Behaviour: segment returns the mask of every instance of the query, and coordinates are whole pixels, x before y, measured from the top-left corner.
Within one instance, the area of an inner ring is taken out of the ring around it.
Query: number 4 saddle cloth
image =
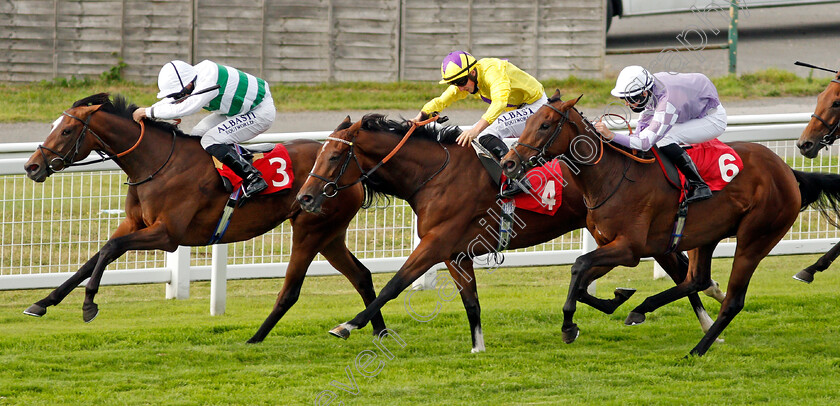
[[[283,144],[275,144],[272,149],[270,143],[267,149],[263,143],[258,146],[249,146],[247,151],[245,147],[237,146],[237,150],[247,157],[247,154],[253,155],[252,165],[261,172],[269,187],[261,192],[261,195],[275,193],[292,187],[294,176],[291,160],[288,152]],[[214,164],[217,170],[225,182],[225,186],[231,191],[236,190],[242,185],[242,179],[231,170],[213,157]]]
[[[515,203],[516,208],[552,216],[556,213],[562,202],[562,190],[567,180],[564,180],[560,162],[557,158],[545,164],[534,168],[528,171],[525,176],[528,180],[531,186],[530,191],[520,193],[512,197],[512,199]],[[503,199],[504,203],[510,201],[511,199]]]

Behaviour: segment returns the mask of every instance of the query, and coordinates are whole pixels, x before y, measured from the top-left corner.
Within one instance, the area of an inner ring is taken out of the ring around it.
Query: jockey
[[[526,120],[542,105],[548,102],[543,86],[539,81],[506,60],[494,58],[485,58],[478,60],[467,52],[456,51],[448,54],[443,60],[441,67],[442,80],[438,83],[449,85],[441,95],[425,104],[413,121],[419,121],[435,112],[442,111],[454,102],[465,98],[471,94],[489,104],[487,110],[471,129],[464,131],[457,139],[458,145],[467,146],[477,138],[477,142],[490,151],[498,161],[507,153],[508,147],[501,139],[518,137],[524,129]],[[510,195],[517,192],[514,182],[503,194]]]
[[[157,95],[161,100],[147,108],[137,108],[132,117],[139,122],[145,117],[153,119],[177,119],[196,113],[202,108],[211,112],[192,129],[191,135],[201,137],[201,145],[211,155],[227,166],[243,180],[244,197],[250,197],[266,189],[268,185],[258,170],[236,152],[232,144],[247,141],[266,131],[273,124],[276,112],[268,85],[264,80],[230,67],[206,60],[193,66],[178,59],[163,65],[158,77],[158,86],[160,91]]]
[[[642,150],[648,150],[654,145],[673,162],[686,178],[688,184],[687,203],[709,199],[712,195],[708,186],[701,177],[693,161],[679,144],[693,144],[705,142],[716,138],[723,134],[727,124],[727,118],[725,110],[721,104],[715,86],[705,75],[698,73],[683,73],[663,72],[652,74],[640,66],[628,66],[621,71],[617,79],[615,88],[611,90],[612,95],[623,99],[625,104],[634,112],[640,113],[636,134],[612,133],[602,121],[595,124],[596,129],[608,139],[626,147]]]

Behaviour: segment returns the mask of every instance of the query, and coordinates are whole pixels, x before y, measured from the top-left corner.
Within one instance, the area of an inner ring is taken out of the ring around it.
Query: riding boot
[[[238,154],[232,145],[220,144],[214,144],[207,147],[206,151],[232,170],[238,176],[243,180],[243,185],[244,197],[248,198],[255,195],[269,187],[262,177],[259,171],[255,168],[246,160]]]
[[[491,135],[487,135],[478,138],[479,143],[489,151],[499,163],[506,154],[510,150],[505,143],[501,139]],[[508,186],[499,195],[500,197],[507,198],[532,188],[526,176],[517,182],[508,178],[506,182]]]
[[[687,192],[686,203],[691,203],[708,199],[712,197],[712,192],[700,175],[696,166],[684,149],[676,144],[671,144],[659,148],[675,165],[686,178],[688,191]]]

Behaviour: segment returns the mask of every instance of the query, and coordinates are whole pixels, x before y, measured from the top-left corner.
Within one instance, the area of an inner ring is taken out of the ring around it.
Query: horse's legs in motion
[[[449,245],[443,243],[431,232],[421,239],[420,243],[409,256],[404,264],[380,292],[376,299],[361,312],[351,320],[340,324],[328,332],[334,336],[346,339],[352,330],[364,327],[387,302],[395,298],[416,279],[434,265],[447,259],[443,253],[449,250]],[[460,225],[452,225],[455,230]]]
[[[159,249],[171,251],[177,248],[177,244],[173,243],[168,235],[166,226],[160,221],[148,227],[132,233],[116,237],[112,236],[103,246],[100,250],[98,259],[86,287],[86,291],[83,306],[83,318],[85,322],[91,322],[98,314],[98,306],[92,301],[98,291],[105,267],[129,250],[142,250]],[[121,234],[122,224],[115,235]]]
[[[807,283],[811,283],[814,279],[814,274],[817,272],[821,272],[828,268],[839,255],[840,257],[840,243],[832,247],[829,251],[820,258],[812,265],[802,270],[792,277],[795,279]]]
[[[95,267],[100,260],[102,249],[92,257],[74,274],[46,297],[40,300],[25,310],[23,314],[40,317],[46,314],[47,307],[57,305],[68,295],[82,282],[93,274]],[[109,240],[134,232],[137,230],[134,226],[134,222],[127,218],[121,222],[117,229],[112,235]],[[116,257],[104,264],[103,268],[116,259]]]
[[[689,260],[682,252],[669,255],[659,256],[655,257],[656,260],[676,284],[682,283],[687,276],[689,265]],[[707,332],[713,322],[705,308],[697,293],[689,293],[688,298],[690,303],[700,324],[703,331]],[[712,288],[715,288],[716,282],[712,281],[713,285]],[[720,292],[719,287],[717,287],[717,291]],[[723,297],[719,298],[722,302]]]
[[[712,254],[718,242],[716,242],[690,251],[689,255],[693,258],[687,276],[675,286],[645,299],[642,303],[632,310],[625,321],[625,324],[630,325],[641,324],[645,319],[645,313],[651,312],[667,304],[697,292],[705,289],[711,285],[711,278],[710,274]],[[704,331],[708,331],[709,326],[704,326]]]
[[[579,329],[573,321],[573,317],[576,310],[576,302],[582,297],[587,297],[586,288],[590,282],[605,274],[617,265],[634,266],[638,264],[638,259],[634,258],[631,250],[619,240],[614,240],[608,244],[577,258],[571,269],[571,278],[568,295],[563,307],[564,318],[562,328],[563,341],[567,343],[573,343],[579,334]]]
[[[771,230],[752,228],[738,230],[737,239],[737,245],[725,300],[722,304],[718,317],[709,330],[695,347],[691,350],[690,354],[700,356],[704,355],[716,339],[737,314],[743,309],[747,290],[751,277],[759,263],[783,237],[790,225],[777,230]]]
[[[459,256],[457,260],[449,261],[445,261],[451,275],[457,284],[460,290],[459,292],[469,321],[472,341],[472,353],[482,352],[485,351],[485,347],[480,317],[480,307],[477,295],[477,289],[473,265],[473,261],[465,256]]]
[[[47,307],[57,305],[74,289],[83,281],[91,275],[95,265],[98,261],[100,254],[97,252],[94,256],[87,261],[79,270],[57,288],[52,291],[49,295],[35,303],[25,310],[23,313],[31,316],[40,317],[46,314]]]

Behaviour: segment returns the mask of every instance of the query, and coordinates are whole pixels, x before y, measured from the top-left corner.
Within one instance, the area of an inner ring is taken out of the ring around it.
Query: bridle
[[[548,150],[558,137],[567,122],[571,124],[577,128],[577,124],[569,118],[569,110],[563,112],[549,103],[545,103],[542,107],[547,107],[560,115],[560,119],[557,123],[554,131],[543,146],[539,147],[527,144],[517,141],[512,144],[511,148],[523,164],[528,169],[538,166],[541,162],[554,160],[558,156],[552,156],[550,160]],[[523,161],[522,157],[516,149],[519,144],[538,153],[527,160]],[[603,153],[603,148],[604,140],[588,120],[583,119],[587,126],[587,131],[597,135],[600,144],[598,149],[601,156]],[[600,157],[593,162],[590,160],[582,160],[573,157],[565,157],[564,159],[576,164],[591,166],[596,164],[600,161]],[[576,108],[572,107],[579,115],[583,116]],[[579,127],[578,132],[580,133]]]
[[[65,168],[73,166],[84,166],[104,162],[110,160],[115,160],[128,154],[137,148],[142,140],[145,133],[145,127],[143,122],[140,123],[141,129],[140,135],[134,145],[125,151],[116,154],[94,150],[102,159],[85,162],[76,162],[76,158],[80,151],[86,134],[89,133],[104,147],[111,149],[103,139],[90,128],[90,122],[92,117],[103,105],[99,105],[89,113],[85,120],[66,111],[62,112],[63,115],[81,122],[83,126],[76,139],[73,143],[73,147],[64,155],[54,149],[47,147],[42,144],[37,147],[46,165],[48,175],[59,172]],[[162,166],[151,175],[143,180],[136,182],[128,182],[128,186],[135,186],[149,181],[168,163],[174,153],[175,141],[175,133],[173,130],[173,144],[169,156]],[[55,155],[54,159],[47,160],[47,154],[43,151],[48,151]],[[62,165],[60,169],[55,169],[54,164],[60,161]]]
[[[359,161],[357,156],[354,151],[356,135],[350,140],[327,136],[325,142],[334,141],[343,143],[349,146],[347,157],[341,164],[338,174],[332,180],[312,172],[309,173],[310,176],[325,182],[322,188],[322,195],[328,198],[334,197],[342,190],[346,189],[366,180],[377,170],[386,163],[399,151],[416,128],[435,121],[445,121],[443,117],[435,115],[426,120],[419,122],[413,122],[411,127],[392,151],[369,170],[365,171]],[[353,182],[343,185],[338,185],[338,180],[343,176],[346,171],[352,158],[362,175]],[[445,148],[447,155],[446,160],[442,167],[428,179],[421,183],[418,187],[411,195],[412,196],[424,185],[447,166],[449,159],[449,151]]]
[[[823,135],[818,144],[824,147],[830,146],[835,142],[838,137],[837,131],[840,129],[840,119],[833,125],[829,125],[827,121],[817,114],[813,113],[811,117],[816,119],[822,123],[829,131]],[[835,78],[830,81],[832,82],[840,84],[840,80]]]

